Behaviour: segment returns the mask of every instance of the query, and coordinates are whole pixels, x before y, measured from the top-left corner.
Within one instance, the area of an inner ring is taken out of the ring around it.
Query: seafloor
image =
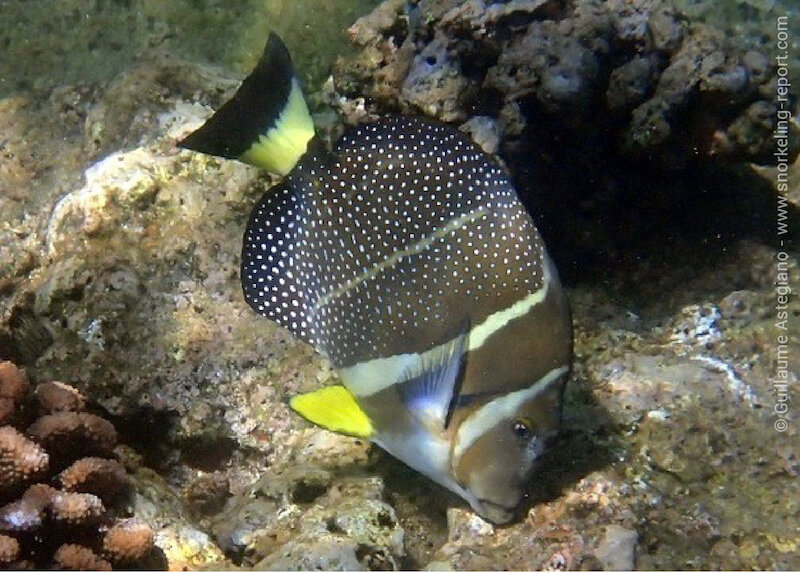
[[[775,18],[785,12],[790,22],[791,79],[800,87],[800,12],[791,0],[562,0],[279,1],[151,0],[0,0],[0,359],[23,365],[31,382],[64,381],[84,392],[93,411],[114,423],[124,447],[113,450],[131,476],[130,498],[114,511],[150,524],[159,558],[141,563],[175,568],[338,569],[799,569],[800,560],[800,443],[797,387],[800,370],[800,301],[787,294],[785,322],[778,319],[779,294],[800,291],[797,244],[800,186],[796,119],[790,133],[791,178],[787,193],[777,191],[773,133],[776,108]],[[335,374],[312,349],[248,309],[237,279],[242,231],[251,208],[274,180],[249,166],[178,150],[174,144],[225,100],[255,60],[271,27],[280,32],[293,52],[323,133],[335,137],[341,126],[387,112],[422,113],[459,125],[505,162],[540,228],[567,286],[575,325],[576,361],[565,399],[565,430],[538,472],[516,524],[496,528],[473,515],[462,502],[370,445],[314,428],[287,410],[287,397],[335,381]],[[0,507],[0,534],[17,539],[23,551],[48,538],[71,542],[71,526],[46,516],[29,526],[11,523],[9,506]],[[775,430],[776,385],[784,371],[789,389],[785,432]],[[35,554],[6,565],[50,565],[42,550]],[[786,198],[787,232],[778,235],[779,197]]]

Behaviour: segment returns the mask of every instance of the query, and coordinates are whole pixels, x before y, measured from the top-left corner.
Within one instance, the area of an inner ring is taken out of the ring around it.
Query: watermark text
[[[789,48],[790,44],[789,21],[787,16],[778,16],[776,23],[776,42],[777,108],[774,134],[778,197],[777,204],[776,229],[779,249],[776,255],[775,314],[777,334],[775,344],[776,371],[772,383],[773,393],[775,400],[773,407],[775,431],[784,432],[789,428],[789,410],[790,398],[789,387],[791,382],[789,334],[792,315],[789,309],[790,297],[792,296],[790,255],[787,235],[789,231],[789,217],[788,201],[790,178],[790,125],[793,120],[789,60]]]

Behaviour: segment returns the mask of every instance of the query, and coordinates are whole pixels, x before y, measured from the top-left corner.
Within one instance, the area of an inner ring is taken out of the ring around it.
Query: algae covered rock
[[[329,469],[306,459],[297,459],[289,465],[272,468],[243,496],[232,498],[225,509],[212,520],[214,530],[220,545],[247,565],[257,569],[300,570],[390,570],[402,568],[405,553],[404,532],[393,507],[385,502],[385,490],[382,480],[361,470],[355,475],[343,475],[334,468]]]
[[[564,262],[558,271],[568,280],[585,274],[588,267],[602,273],[607,265],[644,250],[649,240],[695,234],[716,226],[718,235],[755,234],[766,238],[766,219],[772,214],[773,186],[752,165],[776,164],[774,132],[779,123],[778,67],[767,46],[743,41],[708,23],[690,17],[670,0],[649,0],[602,2],[593,0],[488,2],[483,0],[427,0],[414,3],[387,2],[352,26],[350,34],[360,53],[341,57],[334,68],[329,100],[348,123],[359,123],[389,112],[429,115],[458,125],[481,138],[473,126],[478,122],[494,122],[498,142],[487,148],[504,160],[552,255]],[[800,147],[800,129],[791,117],[797,101],[790,88],[784,113],[788,161],[794,162]],[[722,205],[727,207],[711,221],[706,214]]]
[[[526,123],[534,130],[544,121],[573,134],[609,132],[608,142],[620,156],[658,158],[667,166],[702,155],[725,160],[771,162],[768,131],[747,120],[759,107],[775,111],[775,67],[759,52],[736,45],[710,26],[688,21],[670,1],[607,2],[577,1],[564,3],[536,0],[496,3],[479,0],[453,1],[421,1],[412,8],[397,2],[386,2],[371,16],[363,17],[351,30],[351,37],[363,50],[361,55],[340,60],[334,73],[334,84],[345,101],[337,102],[347,112],[347,98],[367,97],[367,110],[373,113],[397,109],[420,112],[451,122],[461,122],[473,115],[505,116],[510,106],[521,106]],[[794,130],[792,146],[796,153],[798,132]],[[727,133],[724,146],[716,141]],[[702,118],[702,122],[685,121],[693,117]]]

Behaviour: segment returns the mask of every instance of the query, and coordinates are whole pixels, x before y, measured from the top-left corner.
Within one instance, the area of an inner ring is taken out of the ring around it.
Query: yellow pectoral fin
[[[299,414],[311,422],[331,431],[362,438],[370,438],[374,432],[369,418],[360,407],[353,396],[344,386],[336,385],[324,387],[318,390],[293,397],[290,401],[290,406]]]

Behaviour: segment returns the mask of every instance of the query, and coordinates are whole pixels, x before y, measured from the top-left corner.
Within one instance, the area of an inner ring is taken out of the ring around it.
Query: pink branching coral
[[[120,521],[108,530],[104,538],[103,546],[104,554],[115,563],[131,563],[142,559],[152,550],[154,541],[154,533],[148,525],[136,519],[127,519]]]
[[[113,425],[102,417],[86,412],[86,398],[77,389],[59,382],[46,382],[36,386],[35,397],[41,414],[23,433],[11,423],[21,424],[31,416],[30,384],[24,373],[11,362],[0,362],[0,425],[0,454],[0,568],[54,568],[77,570],[111,570],[112,564],[131,568],[148,556],[153,549],[154,533],[148,525],[136,519],[117,519],[114,513],[129,480],[123,465],[113,458],[118,434]],[[24,413],[18,406],[25,402]]]
[[[105,501],[111,501],[121,492],[127,483],[127,475],[123,466],[115,460],[92,457],[86,457],[75,462],[60,474],[60,479],[63,489],[67,491],[89,493],[93,494]]]
[[[17,402],[23,398],[27,393],[29,389],[29,383],[23,371],[11,362],[5,361],[0,362],[0,424],[7,424],[11,422],[16,409]]]
[[[5,426],[0,429],[0,493],[11,492],[41,474],[48,469],[49,457],[41,447],[24,436],[11,426]]]
[[[60,569],[69,570],[85,570],[108,571],[112,570],[111,564],[96,554],[90,548],[75,544],[63,544],[56,552],[54,556],[54,562]]]
[[[15,538],[5,535],[0,535],[0,567],[7,568],[19,558],[20,550],[19,543]]]
[[[77,458],[87,455],[110,455],[117,441],[117,434],[112,424],[106,420],[95,415],[83,412],[58,412],[42,416],[29,427],[27,433],[47,450],[53,456],[57,457],[62,461],[72,461]]]
[[[69,411],[76,412],[85,410],[86,398],[76,388],[60,382],[52,381],[38,384],[35,390],[35,395],[42,411],[49,413]]]

